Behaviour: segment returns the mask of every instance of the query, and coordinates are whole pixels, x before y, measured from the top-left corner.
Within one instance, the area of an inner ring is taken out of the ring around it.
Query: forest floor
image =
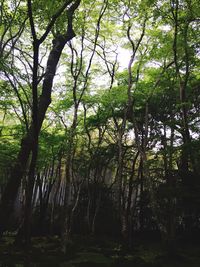
[[[132,250],[128,251],[123,249],[119,242],[109,240],[101,237],[97,239],[85,237],[79,238],[81,237],[75,238],[74,242],[68,245],[68,251],[67,255],[63,255],[60,251],[60,241],[57,236],[49,238],[32,238],[32,246],[28,253],[18,247],[13,245],[13,236],[5,236],[0,245],[0,267],[80,267],[200,267],[200,243],[194,242],[185,242],[179,243],[176,248],[176,252],[172,254],[167,253],[162,244],[156,241],[145,241],[138,240]]]

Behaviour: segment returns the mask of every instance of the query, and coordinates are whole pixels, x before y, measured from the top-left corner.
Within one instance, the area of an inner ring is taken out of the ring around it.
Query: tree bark
[[[10,216],[13,210],[14,203],[22,177],[24,176],[28,163],[29,158],[34,145],[34,127],[33,121],[27,133],[23,139],[22,139],[20,151],[19,151],[16,163],[13,168],[10,178],[2,196],[0,208],[0,237],[8,226]],[[70,8],[68,12],[68,25],[67,32],[62,35],[58,35],[53,41],[53,46],[50,52],[47,63],[45,76],[43,81],[42,92],[38,102],[37,125],[37,134],[39,135],[45,116],[47,110],[51,102],[51,95],[54,77],[55,75],[57,66],[64,47],[66,43],[72,39],[75,35],[72,27],[73,15],[74,11],[78,8],[81,0],[77,0]]]

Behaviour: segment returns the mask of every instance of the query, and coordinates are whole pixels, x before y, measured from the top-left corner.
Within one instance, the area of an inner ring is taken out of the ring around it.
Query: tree
[[[47,109],[51,101],[51,95],[52,87],[57,65],[63,49],[66,43],[72,39],[75,35],[73,28],[73,16],[81,1],[66,1],[54,15],[51,19],[40,38],[37,37],[33,15],[32,5],[31,1],[27,1],[27,6],[31,32],[33,40],[33,55],[32,78],[32,100],[33,98],[32,107],[32,121],[30,126],[26,135],[22,140],[21,146],[16,163],[11,174],[11,177],[5,189],[1,203],[1,235],[5,229],[19,186],[21,180],[25,172],[30,154],[31,154],[31,158],[28,177],[26,196],[25,218],[26,234],[26,239],[28,243],[30,239],[30,230],[31,208],[32,193],[34,182],[35,167],[37,158],[38,142],[38,137],[45,115]],[[67,12],[67,18],[68,22],[67,27],[67,31],[63,34],[56,35],[53,41],[53,46],[51,50],[47,61],[46,72],[44,76],[41,95],[38,101],[38,76],[39,54],[39,49],[40,47],[47,37],[52,29],[57,19],[64,11]]]
[[[136,232],[159,232],[170,248],[174,246],[177,232],[199,227],[198,219],[199,187],[199,84],[199,6],[196,0],[172,1],[122,1],[108,0],[89,1],[85,0],[47,1],[2,1],[2,18],[0,55],[2,59],[0,88],[2,93],[0,100],[0,112],[1,118],[0,133],[1,139],[0,148],[4,150],[0,159],[2,168],[1,191],[1,233],[10,227],[8,222],[14,206],[17,219],[12,222],[18,232],[17,240],[29,243],[32,229],[39,234],[55,233],[60,234],[62,250],[67,253],[67,247],[73,238],[73,233],[118,235],[126,246],[132,246]],[[125,53],[122,63],[121,52]],[[12,159],[12,169],[8,160]],[[77,38],[73,39],[76,31]]]

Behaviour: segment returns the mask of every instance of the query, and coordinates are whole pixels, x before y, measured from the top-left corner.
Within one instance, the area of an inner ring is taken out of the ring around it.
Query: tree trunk
[[[34,137],[34,129],[33,125],[31,125],[26,136],[22,139],[21,146],[18,156],[17,161],[11,173],[11,176],[6,187],[2,196],[1,204],[0,209],[0,237],[8,226],[10,216],[13,210],[13,205],[19,188],[21,180],[25,173],[28,162],[32,148],[34,144],[33,135]],[[53,47],[49,55],[47,63],[46,71],[43,83],[42,93],[39,99],[38,108],[38,136],[41,129],[42,125],[47,109],[51,102],[51,93],[53,84],[53,80],[55,75],[57,65],[61,55],[63,49],[66,43],[72,39],[75,35],[73,29],[68,27],[68,32],[64,35],[60,35],[53,40]]]

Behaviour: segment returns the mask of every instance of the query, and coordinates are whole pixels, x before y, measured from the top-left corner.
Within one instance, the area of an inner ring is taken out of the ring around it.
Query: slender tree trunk
[[[141,157],[140,162],[139,168],[140,176],[140,210],[139,217],[140,229],[141,233],[144,229],[144,175],[143,164],[143,160]]]
[[[131,211],[133,204],[133,200],[132,199],[134,190],[133,184],[135,172],[135,167],[139,152],[137,152],[133,160],[132,164],[131,173],[129,178],[128,189],[128,194],[126,202],[124,205],[125,206],[124,211],[124,220],[123,218],[124,224],[123,237],[125,242],[127,243],[128,247],[132,247],[131,246],[133,242],[132,229],[132,220],[131,215],[132,217]]]
[[[61,171],[62,159],[62,155],[59,160],[58,169],[58,175],[57,180],[55,184],[56,185],[55,192],[53,198],[51,209],[50,226],[50,233],[53,234],[54,219],[55,207],[59,206],[58,205],[58,195],[61,183]]]

